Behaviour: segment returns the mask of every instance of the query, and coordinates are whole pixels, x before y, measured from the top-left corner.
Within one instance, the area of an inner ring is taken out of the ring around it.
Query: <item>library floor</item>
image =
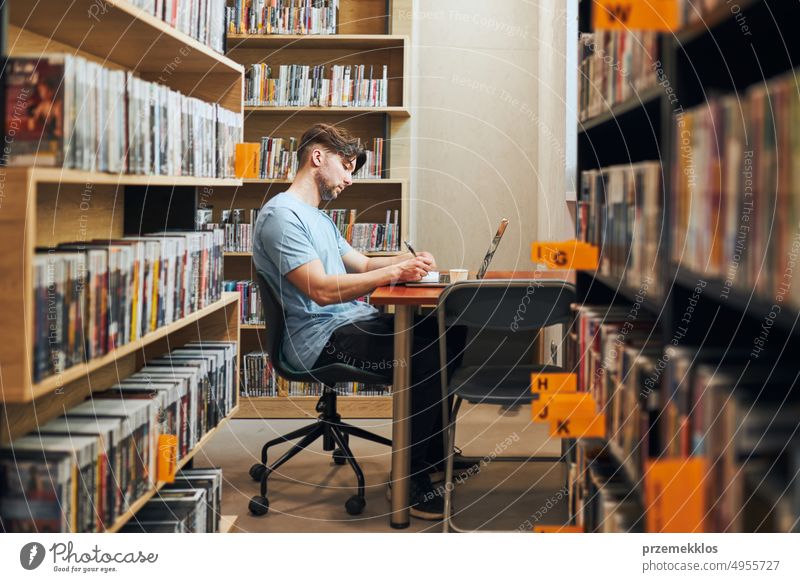
[[[223,427],[195,458],[195,467],[214,466],[222,468],[225,480],[223,492],[222,515],[238,516],[232,532],[390,532],[386,491],[390,460],[388,448],[356,440],[353,449],[365,474],[367,486],[367,505],[362,516],[350,517],[344,509],[344,501],[355,492],[355,476],[348,466],[334,466],[329,453],[323,453],[320,440],[309,452],[302,453],[287,463],[270,481],[270,510],[268,515],[259,518],[249,515],[247,508],[249,498],[257,493],[259,486],[248,477],[248,469],[256,461],[264,442],[309,422],[297,420],[234,420]],[[468,529],[515,530],[537,512],[542,516],[538,523],[547,525],[565,523],[567,506],[556,493],[566,484],[562,465],[547,462],[527,463],[490,461],[479,471],[458,485],[454,501],[457,526]],[[504,410],[494,406],[464,406],[459,417],[457,443],[465,455],[484,456],[497,449],[499,456],[559,455],[560,444],[547,438],[547,425],[530,424],[528,407]],[[390,422],[386,420],[350,420],[351,423],[390,437]],[[441,523],[412,519],[409,531],[441,531]],[[273,460],[289,446],[283,445],[274,449]]]

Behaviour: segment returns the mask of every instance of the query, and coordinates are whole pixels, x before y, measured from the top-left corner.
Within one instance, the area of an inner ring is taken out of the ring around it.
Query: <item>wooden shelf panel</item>
[[[638,303],[653,316],[658,317],[663,316],[663,305],[656,289],[651,288],[643,301],[637,301],[637,296],[639,296],[639,290],[629,286],[620,280],[619,276],[605,275],[595,272],[585,272],[584,274],[592,279],[592,284],[602,285],[612,292],[613,294],[618,295],[631,303]]]
[[[249,113],[263,115],[285,115],[290,114],[319,116],[320,115],[333,115],[350,114],[354,117],[365,115],[385,114],[395,117],[410,117],[410,113],[407,108],[400,106],[377,107],[287,107],[246,106],[244,109],[245,114]]]
[[[385,252],[378,251],[374,252],[364,252],[363,254],[368,257],[388,257],[397,256],[405,253],[405,251],[389,251]],[[252,257],[254,253],[250,252],[225,252],[224,255],[226,257]]]
[[[116,533],[152,498],[167,484],[160,480],[154,487],[149,490],[133,503],[106,531],[108,533]],[[230,420],[237,411],[238,407],[235,407],[229,416],[221,420],[219,424],[204,435],[195,447],[184,457],[177,464],[177,469],[179,470],[184,467],[215,434],[221,428]]]
[[[244,70],[241,65],[124,0],[69,0],[46,0],[26,1],[14,0],[9,3],[9,22],[14,25],[71,46],[134,71],[164,73],[164,66],[172,62],[181,73],[204,73],[242,75]]]
[[[266,329],[266,328],[265,324],[241,324],[240,327],[241,330],[262,330]]]
[[[38,383],[32,385],[30,390],[20,394],[16,398],[7,391],[4,398],[6,402],[12,402],[16,403],[27,402],[59,389],[76,380],[83,378],[96,371],[108,366],[114,366],[119,359],[143,349],[147,346],[177,331],[193,324],[207,316],[239,300],[239,294],[235,292],[225,292],[222,299],[180,320],[160,328],[133,342],[128,343],[105,355],[85,363],[70,368],[59,374],[49,377]]]
[[[389,179],[355,179],[350,187],[362,185],[378,185],[382,186],[397,185],[401,185],[405,183],[405,180]],[[254,179],[250,178],[242,179],[242,184],[291,184],[293,180],[285,179],[262,179],[258,178]]]
[[[60,168],[37,168],[8,168],[5,172],[13,172],[28,173],[30,181],[35,184],[115,185],[126,186],[194,186],[198,187],[229,186],[241,186],[242,181],[238,179],[208,178],[188,176],[162,176],[102,173]]]
[[[341,49],[370,51],[397,48],[402,48],[408,37],[401,35],[359,34],[316,35],[269,35],[247,34],[228,34],[228,51],[243,48],[276,49]]]
[[[245,397],[239,396],[239,410],[233,418],[242,419],[260,419],[264,418],[283,419],[310,419],[317,418],[318,414],[314,409],[319,398],[314,396],[296,397]],[[337,401],[337,407],[340,414],[345,418],[392,418],[392,396],[338,396]]]

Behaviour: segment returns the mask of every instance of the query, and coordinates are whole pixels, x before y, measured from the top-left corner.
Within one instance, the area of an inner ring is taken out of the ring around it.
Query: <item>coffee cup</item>
[[[450,278],[450,282],[453,283],[460,281],[468,280],[468,270],[464,269],[450,269],[449,272]]]

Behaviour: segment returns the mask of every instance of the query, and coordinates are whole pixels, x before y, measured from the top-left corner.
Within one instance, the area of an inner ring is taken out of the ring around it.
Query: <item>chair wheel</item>
[[[249,474],[254,481],[260,482],[266,470],[266,466],[262,464],[255,464],[250,467]]]
[[[343,450],[338,448],[333,451],[332,456],[333,460],[336,465],[345,465],[347,461],[347,457]]]
[[[345,505],[346,510],[349,515],[357,515],[361,514],[366,504],[365,498],[354,495],[348,499]]]
[[[253,515],[258,516],[262,516],[267,514],[269,510],[269,500],[265,497],[259,496],[255,496],[250,499],[249,505],[249,510]]]

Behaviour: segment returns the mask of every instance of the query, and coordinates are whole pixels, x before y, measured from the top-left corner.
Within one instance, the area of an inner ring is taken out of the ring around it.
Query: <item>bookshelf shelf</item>
[[[74,0],[67,3],[60,0],[39,0],[35,2],[13,0],[9,5],[9,22],[14,29],[9,30],[11,54],[29,52],[37,45],[46,45],[50,51],[59,51],[62,46],[73,52],[72,47],[80,47],[81,54],[134,71],[151,81],[163,76],[163,82],[188,94],[219,102],[233,109],[237,102],[241,103],[241,79],[245,69],[238,63],[124,0]],[[165,74],[165,65],[174,64],[171,74]]]
[[[316,418],[319,414],[314,410],[319,397],[313,396],[283,397],[251,397],[239,396],[239,408],[234,418],[241,419],[260,419],[264,418],[285,419],[295,419]],[[337,405],[340,414],[346,418],[392,418],[392,400],[391,396],[338,396]]]
[[[23,175],[25,180],[32,184],[93,185],[144,186],[164,186],[169,187],[190,186],[194,187],[241,186],[242,181],[237,179],[231,179],[183,176],[170,176],[102,173],[59,168],[27,167],[29,168],[8,168],[6,172],[17,172]]]
[[[368,115],[375,115],[386,114],[393,117],[397,117],[401,118],[410,117],[410,111],[405,107],[400,106],[378,107],[298,107],[256,106],[246,106],[244,109],[245,115],[249,114],[268,115],[287,115],[291,114],[302,115],[339,115],[346,114],[353,118]]]
[[[374,186],[395,185],[400,185],[404,183],[404,180],[382,179],[355,179],[350,187],[351,188],[366,185]],[[241,181],[245,184],[291,184],[293,181],[286,179],[262,179],[257,178],[253,179],[244,179]]]
[[[649,88],[621,103],[614,105],[610,110],[579,123],[579,134],[585,134],[590,133],[594,130],[609,125],[616,125],[621,117],[637,112],[654,103],[659,100],[662,94],[662,89],[659,85]]]
[[[154,487],[149,490],[133,503],[126,512],[117,519],[106,531],[108,533],[116,533],[129,521],[135,516],[138,511],[166,485],[166,482],[158,481]],[[177,470],[182,469],[213,437],[237,412],[238,406],[232,410],[230,415],[220,421],[218,425],[206,433],[194,448],[177,463]]]
[[[586,273],[586,277],[590,280],[590,284],[600,284],[614,294],[618,295],[631,303],[636,303],[639,290],[630,288],[626,284],[622,283],[618,277],[610,275],[605,275],[596,273]],[[663,307],[659,301],[645,298],[645,300],[639,302],[642,306],[653,315],[658,316],[662,313]],[[652,297],[653,293],[648,293]]]
[[[60,374],[55,375],[31,386],[30,392],[26,396],[26,400],[20,400],[19,402],[29,401],[54,391],[103,368],[114,364],[117,360],[144,348],[165,337],[185,327],[193,324],[207,316],[238,301],[238,293],[232,292],[226,292],[221,300],[186,317],[156,330],[135,341],[124,345],[100,357],[83,364],[71,367]],[[9,402],[13,401],[6,397]]]
[[[359,34],[315,35],[269,35],[247,34],[227,34],[229,50],[245,48],[274,49],[311,49],[360,50],[364,52],[398,48],[402,48],[409,38],[402,35]]]
[[[265,324],[241,324],[240,327],[241,330],[265,330],[266,328]]]
[[[404,254],[404,251],[393,252],[395,251],[387,252],[376,251],[374,252],[368,252],[362,253],[368,257],[387,257],[398,256]],[[226,251],[224,254],[225,257],[252,257],[254,253],[250,252],[238,252]]]
[[[731,20],[732,16],[731,6],[727,3],[723,3],[699,20],[700,21],[689,24],[676,33],[675,38],[679,45],[685,45],[701,37],[712,33],[714,28]],[[737,5],[739,12],[744,13],[754,6],[763,2],[765,0],[737,0]]]
[[[744,290],[734,287],[726,288],[724,282],[704,274],[700,274],[684,268],[675,267],[673,271],[675,275],[675,283],[685,289],[690,290],[694,289],[700,279],[707,282],[703,295],[706,298],[721,306],[725,306],[762,323],[772,311],[776,302],[762,297],[752,290]],[[800,335],[800,311],[785,304],[780,304],[780,312],[773,318],[774,324],[791,334]]]

